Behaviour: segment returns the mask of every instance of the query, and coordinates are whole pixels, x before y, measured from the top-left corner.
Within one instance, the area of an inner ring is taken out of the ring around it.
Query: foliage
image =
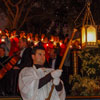
[[[100,48],[95,48],[97,49],[85,49],[81,51],[80,50],[79,57],[80,57],[82,61],[82,65],[81,72],[82,75],[70,76],[70,80],[69,82],[72,87],[71,91],[71,95],[75,95],[88,96],[95,96],[100,95],[100,91],[99,93],[100,89]]]
[[[80,78],[77,74],[76,76],[70,76],[71,80],[70,81],[71,86],[72,84],[71,95],[76,96],[100,96],[100,91],[99,93],[100,89],[100,81],[96,78],[97,79],[92,79],[88,77],[81,77],[80,75]]]

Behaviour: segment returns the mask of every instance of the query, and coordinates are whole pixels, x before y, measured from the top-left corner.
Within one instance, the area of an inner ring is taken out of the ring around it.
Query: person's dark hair
[[[46,49],[42,46],[35,46],[34,48],[33,46],[32,53],[34,56],[36,52],[38,50],[44,50]]]
[[[6,28],[5,27],[4,31],[5,33],[7,29],[8,32],[9,30],[10,29]]]
[[[22,38],[19,40],[22,40],[24,42],[28,43],[28,42],[26,38]]]
[[[16,31],[17,31],[15,28],[11,30],[11,32]]]

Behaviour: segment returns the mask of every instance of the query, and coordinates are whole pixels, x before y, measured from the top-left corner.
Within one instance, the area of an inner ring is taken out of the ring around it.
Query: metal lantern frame
[[[82,28],[86,29],[83,31],[85,31],[84,35],[85,33],[84,39],[85,37],[85,42],[83,44],[82,39],[83,41],[82,37],[83,39],[82,32],[81,33],[81,44],[82,48],[86,48],[90,47],[88,48],[93,47],[98,47],[97,36],[97,26],[95,25],[84,25]],[[87,37],[88,33],[88,28],[91,27],[91,26],[95,28],[96,31],[95,36],[96,40],[95,38],[95,42],[88,42],[88,35]]]
[[[86,4],[86,10],[83,21],[82,26],[81,33],[81,44],[82,48],[87,48],[90,47],[88,48],[92,47],[95,48],[93,47],[98,47],[97,36],[97,26],[96,26],[91,13],[90,8],[90,3],[89,0]],[[87,38],[88,39],[87,35],[88,37],[88,28],[92,26],[94,29],[95,27],[95,39],[96,37],[95,42],[88,42]],[[82,30],[83,32],[83,27],[84,29],[84,37],[82,35],[83,35]],[[83,37],[84,38],[85,38],[84,42],[85,40],[84,44],[82,40],[83,40]]]

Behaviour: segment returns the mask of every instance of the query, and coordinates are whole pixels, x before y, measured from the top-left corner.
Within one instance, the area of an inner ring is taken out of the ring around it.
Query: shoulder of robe
[[[20,75],[24,75],[22,74],[26,75],[25,74],[27,75],[28,74],[34,73],[33,67],[26,67],[22,69],[20,73]]]

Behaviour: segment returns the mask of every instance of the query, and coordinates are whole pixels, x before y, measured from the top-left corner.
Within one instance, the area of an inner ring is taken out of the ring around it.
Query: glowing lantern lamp
[[[87,7],[85,15],[83,21],[83,25],[81,31],[81,42],[82,48],[94,47],[98,47],[97,38],[97,26],[96,26],[91,13],[90,8],[90,3],[88,0],[87,4],[86,8]]]
[[[88,25],[86,25],[82,27],[81,38],[81,40],[82,48],[87,47],[98,47],[97,38],[97,33],[96,26]]]

